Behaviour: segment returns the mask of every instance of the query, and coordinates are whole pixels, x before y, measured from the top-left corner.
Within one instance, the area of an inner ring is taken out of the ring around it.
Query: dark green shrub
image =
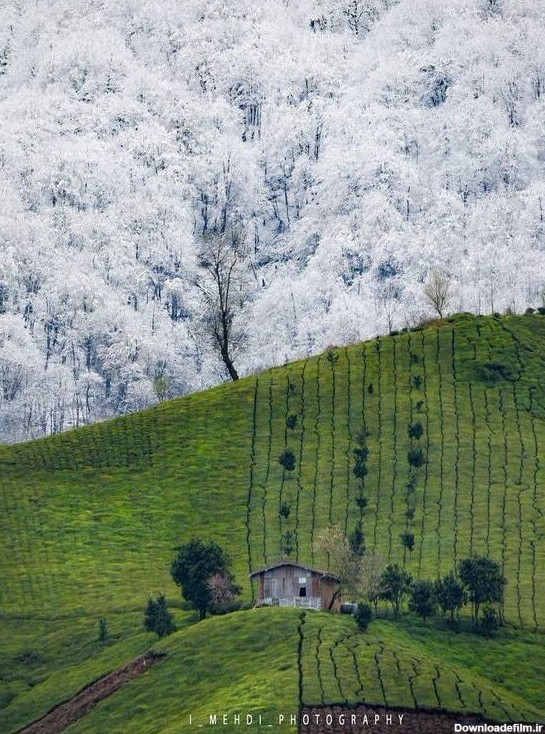
[[[459,565],[458,574],[461,582],[467,591],[468,598],[473,607],[473,618],[477,626],[479,622],[479,610],[481,605],[491,603],[499,603],[503,602],[504,588],[507,582],[501,571],[500,563],[486,557],[475,556],[462,559]]]
[[[451,572],[435,582],[435,595],[438,603],[443,613],[449,613],[450,617],[450,623],[453,624],[455,620],[455,616],[467,601],[467,595],[462,585],[456,578],[453,572]]]
[[[370,435],[370,431],[364,426],[364,427],[357,431],[355,438],[357,444],[358,444],[362,447],[364,447],[365,442],[366,438]]]
[[[499,362],[487,362],[482,364],[478,364],[476,368],[477,374],[479,379],[490,384],[494,384],[503,379],[509,381],[513,381],[516,377],[513,373],[510,367]]]
[[[153,631],[161,638],[170,634],[176,630],[173,616],[168,610],[167,605],[167,601],[164,595],[160,594],[155,601],[150,597],[145,611],[144,622],[144,626],[147,631]]]
[[[417,447],[412,447],[409,450],[407,455],[409,464],[414,467],[421,467],[425,462],[424,454],[421,448]]]
[[[540,315],[545,315],[545,307],[541,306],[540,308],[539,306],[537,310]]]
[[[362,479],[367,475],[368,471],[366,466],[365,463],[361,462],[357,462],[353,468],[353,472],[357,479]]]
[[[359,508],[363,510],[367,506],[368,502],[368,498],[361,494],[356,498],[356,503]]]
[[[102,616],[99,621],[99,640],[101,643],[105,643],[108,637],[108,627],[107,620]]]
[[[279,463],[287,470],[291,471],[295,469],[295,465],[296,461],[294,452],[290,449],[286,449],[280,456],[278,459]]]
[[[380,590],[379,597],[391,603],[395,617],[398,617],[403,599],[410,590],[412,579],[411,575],[404,571],[396,564],[391,564],[383,571],[379,580],[379,586]]]
[[[286,519],[288,518],[290,513],[290,508],[291,510],[289,503],[285,502],[282,502],[280,507],[279,514],[282,517]]]
[[[286,531],[282,536],[282,543],[281,547],[282,551],[286,556],[290,556],[292,554],[294,547],[294,534],[290,531]]]
[[[413,582],[410,589],[409,610],[415,613],[424,620],[433,615],[435,611],[437,604],[435,596],[435,590],[433,582],[426,580],[419,580]]]
[[[422,387],[423,379],[421,375],[414,375],[412,378],[412,384],[415,389],[419,389]]]
[[[26,649],[15,656],[15,661],[29,667],[37,666],[43,662],[43,658],[36,650],[30,649]]]
[[[526,309],[525,314],[527,315],[531,315],[535,313],[535,309],[530,307]]]
[[[409,438],[419,440],[423,434],[423,428],[422,423],[418,421],[409,425],[408,430]]]
[[[489,636],[500,627],[500,623],[499,616],[495,608],[491,606],[484,606],[479,628],[480,632],[485,636]]]
[[[355,458],[357,462],[365,462],[368,457],[369,451],[366,446],[361,446],[354,449],[353,452]]]
[[[354,617],[358,626],[362,631],[366,630],[373,618],[373,611],[370,605],[365,603],[358,603],[356,612],[354,613]]]
[[[411,532],[406,531],[401,534],[400,538],[403,546],[410,552],[412,552],[414,548],[415,544],[415,535]]]
[[[292,414],[288,417],[286,421],[287,427],[293,430],[297,425],[298,419],[297,415]]]
[[[424,402],[423,400],[418,400],[415,407],[417,412],[421,412]]]
[[[367,390],[369,394],[373,394],[374,390],[374,386],[373,383],[369,383],[368,387],[367,385]]]
[[[348,539],[351,551],[357,556],[362,557],[365,552],[365,540],[361,520],[356,525],[353,532],[350,534]]]

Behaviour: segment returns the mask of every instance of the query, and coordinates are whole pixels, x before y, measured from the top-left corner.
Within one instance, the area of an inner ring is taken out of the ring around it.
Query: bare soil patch
[[[344,706],[302,707],[300,715],[300,725],[299,730],[301,734],[373,734],[453,734],[455,723],[467,724],[488,723],[485,719],[476,714],[472,716],[451,713],[438,710],[421,710],[362,705],[352,706]]]
[[[150,652],[137,658],[126,665],[110,673],[82,689],[71,699],[55,707],[42,717],[24,728],[19,730],[16,734],[56,734],[62,731],[72,723],[86,714],[101,701],[109,696],[130,680],[143,673],[163,658],[164,654]]]

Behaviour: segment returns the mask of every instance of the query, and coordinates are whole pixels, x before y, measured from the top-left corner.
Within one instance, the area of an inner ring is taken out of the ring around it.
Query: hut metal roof
[[[300,563],[288,561],[283,562],[277,563],[257,570],[251,573],[248,577],[252,578],[260,574],[285,566],[289,566],[301,569],[310,573],[316,574],[326,578],[330,578],[338,582],[340,578],[329,572],[313,568],[309,566]]]

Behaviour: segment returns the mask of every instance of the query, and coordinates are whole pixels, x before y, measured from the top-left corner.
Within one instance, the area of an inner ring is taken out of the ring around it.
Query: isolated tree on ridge
[[[424,293],[430,303],[436,310],[440,318],[443,318],[444,313],[451,299],[452,293],[449,278],[443,273],[438,271],[434,271],[424,288]]]
[[[230,569],[230,559],[226,552],[213,540],[206,542],[194,535],[190,541],[177,548],[177,554],[171,563],[171,575],[176,584],[182,588],[182,595],[185,599],[193,604],[198,611],[200,620],[204,619],[208,611],[214,603],[214,596],[212,579],[218,575],[228,580],[232,585],[233,579]]]
[[[205,323],[214,344],[232,380],[238,380],[239,376],[234,364],[234,353],[245,337],[245,332],[239,328],[235,328],[235,318],[237,311],[241,309],[244,303],[243,283],[244,279],[245,257],[242,248],[242,237],[238,231],[229,230],[222,233],[213,233],[205,236],[203,246],[199,254],[199,262],[208,277],[202,282],[198,280],[196,284],[203,294],[206,306]]]

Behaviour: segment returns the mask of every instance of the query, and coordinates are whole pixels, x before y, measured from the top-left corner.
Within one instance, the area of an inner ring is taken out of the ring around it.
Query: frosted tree
[[[437,312],[440,318],[443,318],[444,313],[450,302],[452,297],[452,288],[450,280],[445,273],[436,270],[432,272],[429,279],[424,288],[424,293],[429,302]]]
[[[204,325],[232,380],[237,380],[239,376],[234,361],[236,353],[244,343],[246,333],[238,318],[247,298],[246,286],[247,280],[247,260],[244,250],[242,231],[230,229],[225,232],[205,235],[202,247],[199,254],[199,264],[206,275],[202,282],[199,278],[197,284],[203,295],[205,307],[204,316]]]

